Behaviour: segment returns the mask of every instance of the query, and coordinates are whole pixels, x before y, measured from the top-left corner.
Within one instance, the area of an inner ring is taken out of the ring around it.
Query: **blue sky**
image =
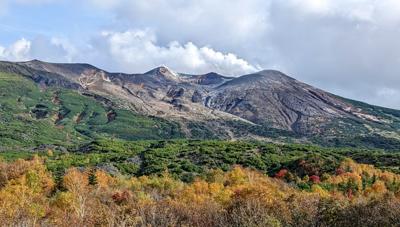
[[[0,60],[23,61],[33,59],[56,62],[88,62],[109,71],[143,72],[160,65],[167,65],[176,71],[190,73],[202,73],[213,71],[228,75],[236,76],[268,68],[280,70],[293,77],[339,95],[393,108],[400,108],[400,26],[400,1],[395,0],[201,0],[10,0],[0,0]]]
[[[99,10],[92,11],[89,4],[83,4],[79,7],[70,6],[78,3],[75,1],[55,1],[47,4],[43,3],[13,3],[10,1],[7,5],[7,10],[1,15],[0,29],[2,33],[0,40],[1,43],[7,45],[22,37],[29,39],[33,39],[38,36],[59,37],[67,37],[76,42],[81,40],[82,37],[89,36],[98,30],[107,25],[110,20],[112,20],[112,16]]]

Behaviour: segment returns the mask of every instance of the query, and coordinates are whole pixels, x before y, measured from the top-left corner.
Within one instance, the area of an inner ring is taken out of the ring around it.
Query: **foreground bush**
[[[12,163],[0,163],[0,223],[4,226],[165,226],[377,226],[398,226],[400,222],[400,192],[399,188],[400,176],[395,174],[378,170],[368,165],[361,165],[346,159],[338,168],[335,175],[326,174],[306,176],[301,179],[291,176],[290,171],[281,171],[273,178],[252,170],[236,167],[227,172],[216,170],[210,171],[204,179],[197,179],[190,183],[184,183],[171,177],[168,173],[158,176],[146,176],[135,178],[113,177],[104,172],[94,169],[80,169],[72,168],[67,171],[59,182],[55,182],[39,158],[28,160],[19,160]]]

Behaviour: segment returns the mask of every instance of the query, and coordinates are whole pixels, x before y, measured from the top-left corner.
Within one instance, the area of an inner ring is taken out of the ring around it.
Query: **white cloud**
[[[23,39],[18,40],[6,48],[4,47],[0,47],[0,58],[8,60],[19,61],[21,61],[29,59],[29,54],[31,47],[31,42],[25,39],[26,38],[21,38]]]
[[[112,63],[117,65],[125,71],[146,71],[158,65],[166,65],[180,72],[193,73],[205,73],[213,71],[228,75],[240,75],[244,73],[253,72],[260,69],[231,53],[223,53],[206,46],[200,48],[191,42],[185,44],[181,44],[177,41],[171,42],[164,46],[158,45],[156,35],[152,32],[148,30],[131,30],[124,32],[103,32],[101,37],[106,44],[104,45]]]
[[[0,58],[5,55],[5,48],[1,46],[0,47]]]
[[[378,0],[380,1],[372,0],[289,0],[285,3],[279,3],[279,5],[291,7],[300,12],[312,14],[316,14],[322,16],[326,16],[346,18],[351,20],[355,20],[376,23],[386,23],[399,22],[400,18],[400,1],[396,0]]]
[[[14,57],[17,60],[23,60],[28,58],[30,49],[31,49],[31,42],[23,38],[17,41],[13,44],[11,46],[8,50],[10,55]]]
[[[288,0],[288,2],[289,6],[298,8],[298,9],[302,10],[307,13],[326,14],[331,12],[332,8],[331,1],[327,0]]]
[[[76,48],[68,39],[62,38],[53,37],[50,41],[51,45],[57,47],[62,50],[64,51],[63,57],[69,62],[72,62],[76,55],[80,54],[78,50]]]
[[[213,71],[226,75],[240,75],[260,70],[260,68],[252,65],[248,62],[232,53],[224,53],[207,46],[200,47],[191,42],[184,44],[174,41],[164,45],[159,44],[155,33],[149,30],[131,30],[123,32],[115,32],[113,31],[103,32],[95,39],[90,43],[79,48],[71,44],[68,40],[59,38],[48,38],[40,36],[32,40],[21,39],[6,48],[0,46],[0,59],[16,61],[23,61],[35,58],[45,61],[56,62],[88,62],[109,70],[129,72],[142,72],[147,71],[157,66],[166,65],[179,72],[190,73],[207,73]]]
[[[90,0],[96,8],[99,4],[103,10],[108,10],[114,14],[117,20],[122,21],[122,24],[129,24],[128,29],[144,29],[148,27],[152,28],[156,33],[161,42],[167,42],[174,40],[184,43],[191,41],[200,45],[217,45],[226,52],[229,45],[234,45],[238,46],[239,43],[250,42],[258,38],[268,27],[267,19],[269,0],[210,0],[194,1],[172,0],[135,0],[131,1],[127,0]]]
[[[71,62],[79,52],[66,40],[57,38],[53,38],[49,39],[45,37],[38,37],[32,40],[29,40],[22,38],[16,41],[7,47],[0,46],[0,59],[4,60],[17,61],[25,61],[33,59],[40,59],[45,61],[58,62]]]

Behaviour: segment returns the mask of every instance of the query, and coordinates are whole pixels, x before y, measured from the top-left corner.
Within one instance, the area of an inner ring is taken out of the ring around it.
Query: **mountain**
[[[44,144],[63,146],[84,142],[99,137],[115,137],[129,140],[189,138],[198,139],[251,139],[284,142],[288,141],[297,142],[316,143],[331,146],[363,146],[396,149],[400,148],[400,111],[370,105],[337,96],[303,83],[278,71],[266,70],[238,77],[227,77],[213,72],[202,75],[192,75],[174,72],[165,65],[141,74],[110,73],[88,64],[56,64],[34,60],[27,62],[0,62],[0,137],[0,146],[4,149],[40,146]]]

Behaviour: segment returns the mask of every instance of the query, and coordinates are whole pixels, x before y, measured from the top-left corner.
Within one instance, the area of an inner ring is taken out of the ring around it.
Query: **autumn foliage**
[[[220,170],[211,170],[203,179],[197,179],[190,183],[184,183],[175,179],[166,172],[162,176],[123,177],[113,177],[101,170],[72,168],[66,171],[62,178],[56,182],[51,173],[47,171],[41,160],[37,157],[31,160],[19,160],[12,163],[0,162],[0,223],[5,226],[160,226],[397,226],[400,222],[400,175],[376,169],[369,165],[358,164],[350,160],[345,160],[334,174],[321,176],[315,175],[304,177],[288,177],[291,173],[286,169],[278,172],[274,177],[269,177],[262,173],[236,166],[226,173]],[[308,189],[302,189],[297,185],[308,185]]]

